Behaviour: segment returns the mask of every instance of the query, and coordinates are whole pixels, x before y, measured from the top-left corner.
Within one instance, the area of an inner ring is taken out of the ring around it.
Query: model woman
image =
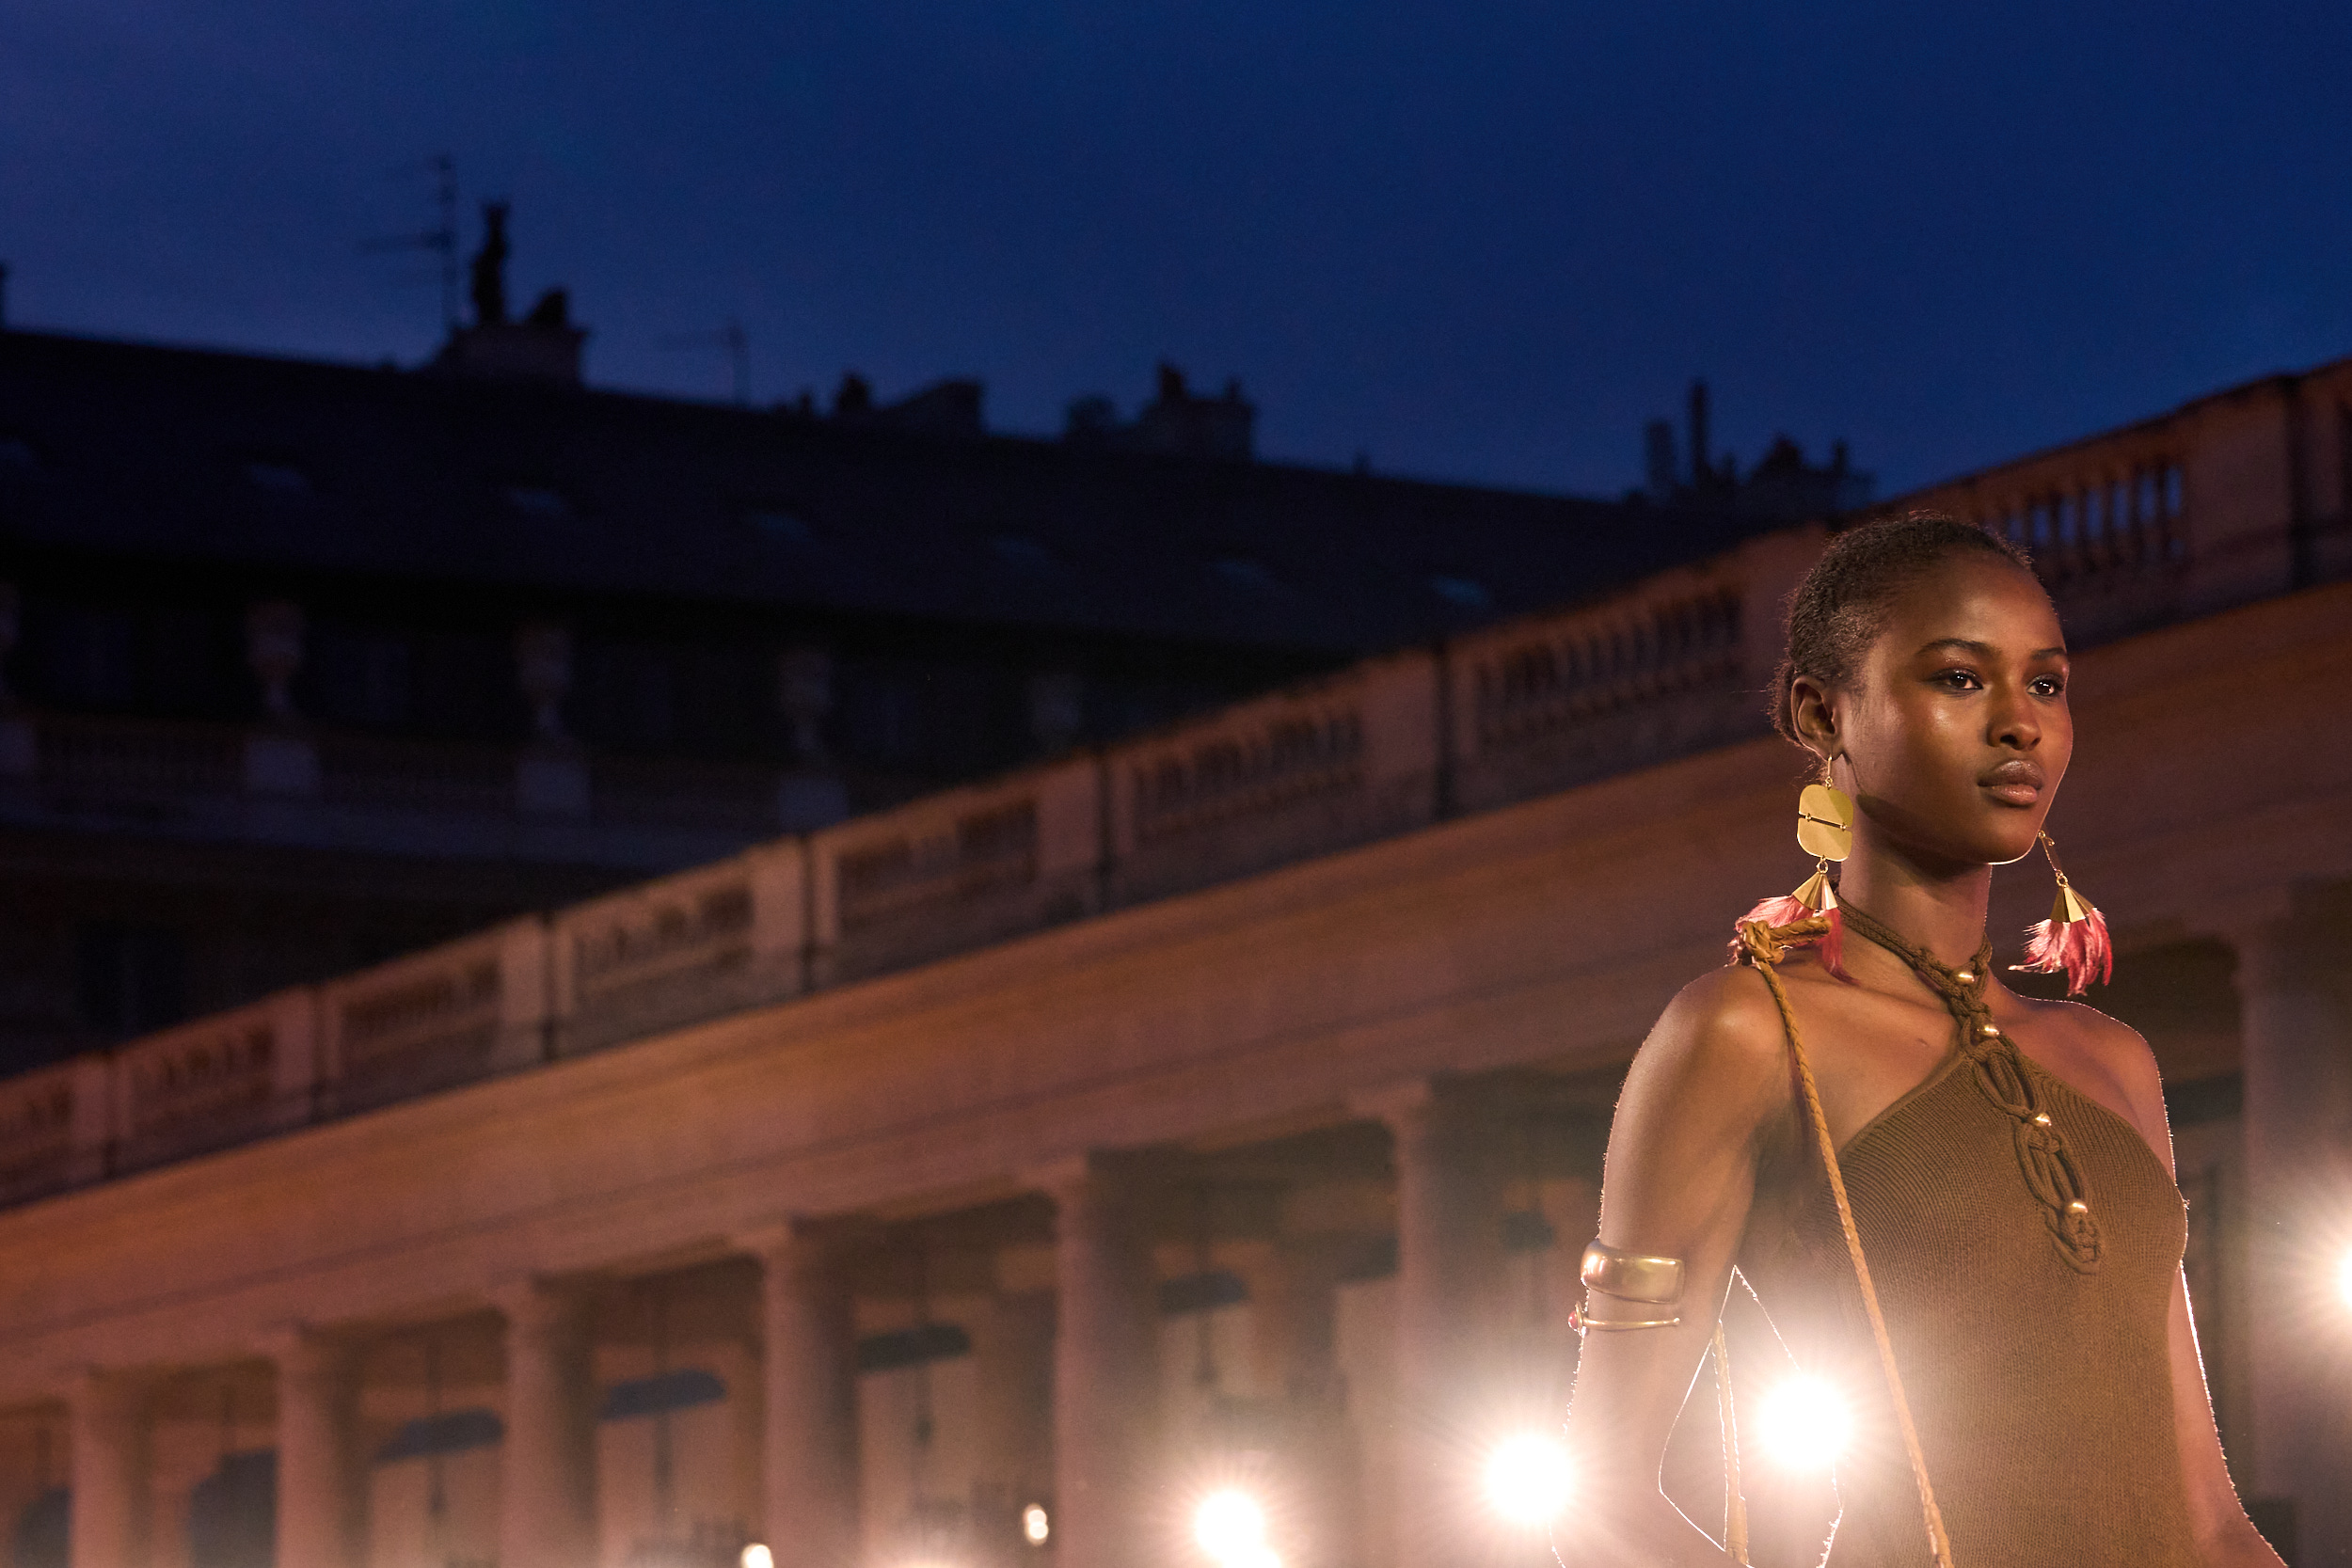
[[[1992,868],[2034,854],[2072,752],[2067,656],[2054,606],[2021,554],[1994,536],[1944,517],[1914,516],[1840,534],[1794,595],[1774,716],[1781,732],[1822,761],[1824,788],[1806,790],[1806,847],[1844,868],[1756,911],[1735,944],[1737,963],[1689,985],[1670,1006],[1633,1062],[1609,1142],[1599,1238],[1585,1259],[1584,1347],[1569,1429],[1587,1478],[1556,1543],[1568,1568],[1713,1568],[1744,1559],[1739,1536],[1720,1547],[1667,1501],[1658,1481],[1665,1442],[1711,1343],[1736,1263],[1802,1366],[1844,1390],[1857,1420],[1840,1463],[1832,1568],[2280,1568],[2233,1493],[2211,1413],[2180,1265],[2185,1232],[2156,1066],[2136,1032],[2085,1006],[2021,997],[1999,981],[1985,929]],[[2033,951],[2079,985],[2104,961],[2104,925],[2061,881],[2059,907]]]

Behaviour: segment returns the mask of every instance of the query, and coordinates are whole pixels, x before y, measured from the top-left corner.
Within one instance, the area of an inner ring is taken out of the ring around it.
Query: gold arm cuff
[[[1611,1247],[1597,1241],[1589,1244],[1583,1253],[1580,1271],[1581,1282],[1587,1288],[1620,1299],[1666,1305],[1677,1305],[1682,1291],[1684,1262],[1677,1258],[1640,1255]]]
[[[1587,1317],[1581,1307],[1570,1311],[1570,1326],[1581,1335],[1592,1331],[1622,1331],[1678,1327],[1682,1321],[1679,1316],[1656,1320],[1599,1320]]]

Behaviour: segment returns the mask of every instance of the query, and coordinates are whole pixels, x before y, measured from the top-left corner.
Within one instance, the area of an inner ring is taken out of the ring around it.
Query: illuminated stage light
[[[739,1554],[739,1568],[774,1568],[774,1559],[771,1548],[764,1544],[754,1543],[744,1546]]]
[[[1506,1439],[1492,1451],[1485,1471],[1486,1497],[1496,1512],[1516,1525],[1534,1527],[1551,1523],[1566,1508],[1573,1487],[1573,1468],[1564,1443],[1542,1433],[1523,1433]]]
[[[1817,1377],[1796,1376],[1782,1384],[1761,1402],[1755,1425],[1759,1449],[1778,1465],[1797,1471],[1828,1469],[1843,1451],[1851,1434],[1851,1415],[1844,1400],[1833,1386]]]
[[[1264,1560],[1272,1557],[1265,1544],[1265,1517],[1256,1499],[1238,1490],[1229,1488],[1211,1493],[1197,1507],[1193,1520],[1196,1542],[1208,1556],[1230,1568],[1268,1568]]]
[[[1042,1546],[1051,1536],[1051,1520],[1048,1512],[1041,1504],[1031,1503],[1023,1510],[1021,1518],[1024,1539],[1032,1546]]]

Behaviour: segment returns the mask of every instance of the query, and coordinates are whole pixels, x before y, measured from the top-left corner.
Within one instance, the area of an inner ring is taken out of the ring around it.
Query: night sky
[[[481,197],[512,198],[517,308],[552,282],[569,285],[596,384],[724,397],[724,354],[684,340],[741,321],[762,403],[862,371],[887,398],[947,373],[983,377],[994,428],[1054,433],[1072,396],[1102,390],[1131,410],[1164,356],[1213,387],[1237,375],[1260,405],[1263,451],[1314,463],[1609,495],[1639,482],[1642,421],[1678,409],[1689,376],[1711,379],[1719,437],[1750,462],[1778,429],[1819,450],[1841,435],[1889,492],[2122,422],[2233,382],[2352,352],[2352,5],[1982,3],[1963,7],[1690,4],[1494,6],[1454,0],[1209,0],[1156,6],[961,0],[834,4],[581,3],[12,0],[0,14],[0,244],[15,325],[364,360],[422,358],[438,339],[439,300],[423,258],[361,254],[362,240],[431,224],[429,153],[455,155],[470,250]]]

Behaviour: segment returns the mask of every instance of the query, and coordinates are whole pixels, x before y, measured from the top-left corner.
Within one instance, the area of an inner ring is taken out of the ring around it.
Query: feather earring
[[[1844,920],[1829,873],[1830,863],[1843,861],[1851,851],[1855,809],[1851,799],[1827,782],[1830,768],[1824,762],[1822,782],[1807,785],[1799,797],[1798,837],[1801,847],[1817,857],[1815,871],[1790,894],[1762,900],[1736,924],[1735,929],[1759,921],[1777,929],[1818,923],[1818,927],[1801,934],[1781,936],[1784,946],[1818,945],[1823,968],[1839,979],[1847,978],[1843,965]],[[1730,946],[1735,959],[1741,947],[1736,935]]]
[[[2026,960],[2010,967],[2015,971],[2032,973],[2063,973],[2068,978],[2068,995],[2080,995],[2094,978],[2104,986],[2112,978],[2112,945],[2105,916],[2072,886],[2056,855],[2054,841],[2043,832],[2039,840],[2056,878],[2056,896],[2050,917],[2029,928]]]

